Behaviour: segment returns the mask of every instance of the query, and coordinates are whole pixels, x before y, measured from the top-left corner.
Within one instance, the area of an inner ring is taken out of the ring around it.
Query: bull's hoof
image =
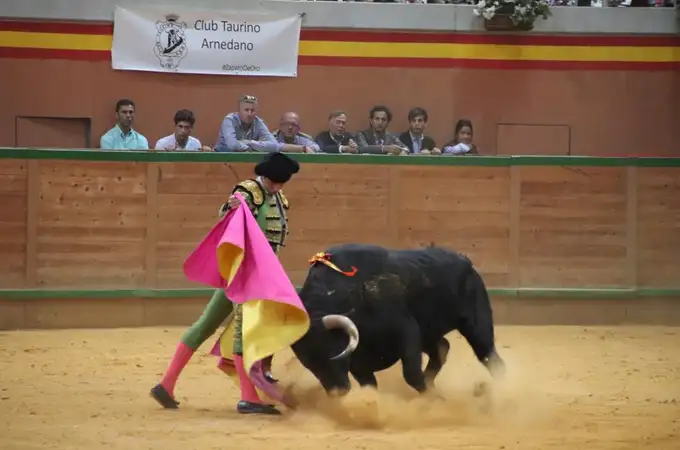
[[[160,383],[150,390],[150,396],[156,400],[163,408],[168,409],[178,409],[179,402],[174,399]]]
[[[504,377],[506,372],[505,362],[497,353],[493,352],[484,362],[484,364],[494,379],[500,379]]]
[[[237,411],[241,414],[254,414],[277,415],[281,415],[281,412],[273,405],[257,403],[245,401],[240,401],[237,405]]]
[[[424,374],[424,380],[427,391],[435,388],[435,379],[437,375],[436,373],[431,373],[426,371]]]
[[[325,390],[329,398],[339,398],[344,397],[349,393],[350,389],[346,388],[333,388]]]
[[[425,391],[421,393],[421,394],[434,401],[446,401],[447,399],[442,393],[442,392],[433,387],[432,387],[430,388],[429,388]]]

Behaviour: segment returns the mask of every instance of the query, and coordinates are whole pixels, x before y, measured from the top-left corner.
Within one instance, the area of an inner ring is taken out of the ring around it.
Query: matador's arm
[[[264,201],[264,194],[260,186],[255,181],[247,180],[236,185],[232,191],[232,195],[237,192],[241,194],[245,200],[249,209],[254,216],[257,217],[257,213]],[[230,209],[228,202],[225,202],[219,209],[218,214],[221,219]]]

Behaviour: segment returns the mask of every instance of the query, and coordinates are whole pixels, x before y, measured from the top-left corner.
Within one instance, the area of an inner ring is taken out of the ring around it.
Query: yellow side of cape
[[[253,364],[290,346],[308,331],[310,324],[309,317],[305,312],[293,306],[277,302],[272,299],[255,299],[242,304],[243,321],[242,326],[242,338],[244,366],[248,372]],[[244,251],[240,248],[231,244],[222,244],[217,251],[218,264],[221,275],[230,285],[243,260]],[[223,355],[229,355],[233,344],[230,339],[233,335],[233,323],[231,323],[220,339],[220,344]]]

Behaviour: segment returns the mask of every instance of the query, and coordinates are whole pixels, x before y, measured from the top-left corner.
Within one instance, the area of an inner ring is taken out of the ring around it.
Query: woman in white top
[[[445,145],[442,151],[442,155],[479,155],[476,145],[472,142],[473,136],[473,126],[471,121],[467,119],[461,119],[456,122],[454,139]]]

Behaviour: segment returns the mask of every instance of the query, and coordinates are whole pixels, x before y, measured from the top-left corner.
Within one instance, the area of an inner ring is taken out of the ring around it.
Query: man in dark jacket
[[[359,149],[359,153],[366,154],[389,154],[394,155],[407,154],[408,150],[406,146],[401,142],[398,136],[392,133],[387,130],[392,120],[392,114],[389,108],[383,105],[376,105],[369,111],[369,128],[358,132],[357,135],[357,142]]]
[[[402,143],[408,147],[408,154],[441,154],[441,150],[437,147],[433,138],[424,134],[427,126],[428,116],[427,111],[420,107],[414,107],[408,112],[409,129],[401,134],[399,138]]]
[[[322,153],[358,153],[358,147],[354,136],[350,133],[346,131],[347,119],[347,113],[343,111],[339,110],[332,112],[329,116],[329,127],[327,131],[320,132],[316,137],[315,141],[319,146]]]

